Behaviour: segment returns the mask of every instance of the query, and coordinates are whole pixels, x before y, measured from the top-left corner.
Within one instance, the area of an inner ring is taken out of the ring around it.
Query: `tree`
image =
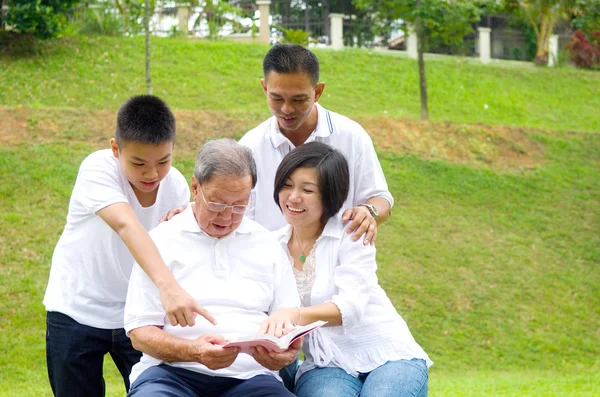
[[[24,35],[30,35],[38,38],[45,39],[56,37],[66,25],[68,21],[68,17],[74,10],[80,0],[7,0],[2,2],[9,7],[3,15],[2,25],[5,27],[10,26],[12,31]]]
[[[600,32],[600,0],[574,0],[574,6],[571,13],[572,15],[572,26],[576,29],[580,29],[586,34],[588,39],[592,39],[594,32]]]
[[[421,120],[429,120],[429,113],[427,101],[427,89],[425,67],[423,56],[428,42],[433,38],[439,39],[445,44],[456,44],[462,42],[465,35],[472,31],[472,24],[480,19],[482,14],[494,10],[498,3],[493,0],[353,0],[356,7],[368,11],[372,16],[374,24],[375,33],[381,35],[389,34],[391,27],[399,26],[407,33],[410,26],[414,27],[417,37],[417,42],[421,105]]]
[[[114,0],[114,4],[123,18],[123,27],[126,34],[135,35],[141,34],[145,27],[145,14],[146,10],[150,10],[150,15],[153,14],[156,4],[156,0]]]
[[[208,38],[213,39],[217,39],[221,30],[228,23],[234,32],[240,33],[249,30],[239,20],[253,17],[241,8],[231,4],[225,0],[173,0],[177,3],[186,4],[190,10],[200,10],[199,14],[192,25],[197,28],[204,24],[208,27]],[[191,16],[191,12],[188,14]]]
[[[151,36],[150,29],[150,25],[151,7],[150,0],[145,0],[144,7],[145,5],[144,19],[145,41],[145,74],[146,80],[147,94],[152,95],[151,69],[151,44],[150,40]],[[152,11],[155,9],[152,7]]]
[[[566,18],[574,5],[574,0],[517,0],[517,4],[509,4],[509,7],[517,6],[523,16],[531,25],[535,31],[537,42],[537,48],[534,62],[539,65],[544,65],[548,63],[549,44],[549,40],[557,23],[561,19]]]

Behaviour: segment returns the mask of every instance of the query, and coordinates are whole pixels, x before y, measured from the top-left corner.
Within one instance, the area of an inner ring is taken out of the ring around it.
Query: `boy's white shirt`
[[[178,170],[172,167],[166,177],[161,181],[155,204],[145,208],[140,205],[131,186],[123,174],[118,161],[109,148],[90,154],[82,163],[71,195],[66,225],[54,251],[50,276],[44,300],[46,310],[59,312],[69,316],[81,324],[104,329],[123,328],[124,308],[129,279],[134,260],[128,249],[119,236],[96,213],[107,206],[117,203],[129,203],[141,224],[148,230],[156,226],[163,215],[171,209],[189,203],[190,195],[188,182]]]

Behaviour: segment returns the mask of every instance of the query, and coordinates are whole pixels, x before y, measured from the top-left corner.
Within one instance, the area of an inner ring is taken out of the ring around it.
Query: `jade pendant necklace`
[[[311,243],[312,242],[314,243],[313,239],[319,234],[321,230],[318,230],[316,234],[310,239],[309,240],[307,244],[302,249],[297,233],[293,232],[295,238],[299,248],[300,248],[301,253],[298,257],[299,260],[304,263],[306,259],[305,251]]]

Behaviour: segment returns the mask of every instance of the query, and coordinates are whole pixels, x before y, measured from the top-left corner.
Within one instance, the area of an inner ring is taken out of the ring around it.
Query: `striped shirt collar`
[[[304,143],[308,143],[315,140],[316,137],[327,137],[334,133],[333,125],[329,111],[325,109],[317,103],[314,104],[317,110],[317,125],[315,129]],[[279,147],[287,141],[291,149],[295,147],[281,131],[278,125],[277,119],[274,115],[271,120],[269,135],[269,139],[274,149]]]

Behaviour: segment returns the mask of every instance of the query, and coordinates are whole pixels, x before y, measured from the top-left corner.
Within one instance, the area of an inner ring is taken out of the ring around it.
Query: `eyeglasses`
[[[249,207],[250,209],[250,205],[234,205],[230,206],[223,203],[207,202],[204,196],[203,191],[201,186],[199,186],[200,190],[203,200],[206,204],[208,209],[213,212],[221,212],[228,208],[232,208],[232,212],[240,215],[244,214]]]

